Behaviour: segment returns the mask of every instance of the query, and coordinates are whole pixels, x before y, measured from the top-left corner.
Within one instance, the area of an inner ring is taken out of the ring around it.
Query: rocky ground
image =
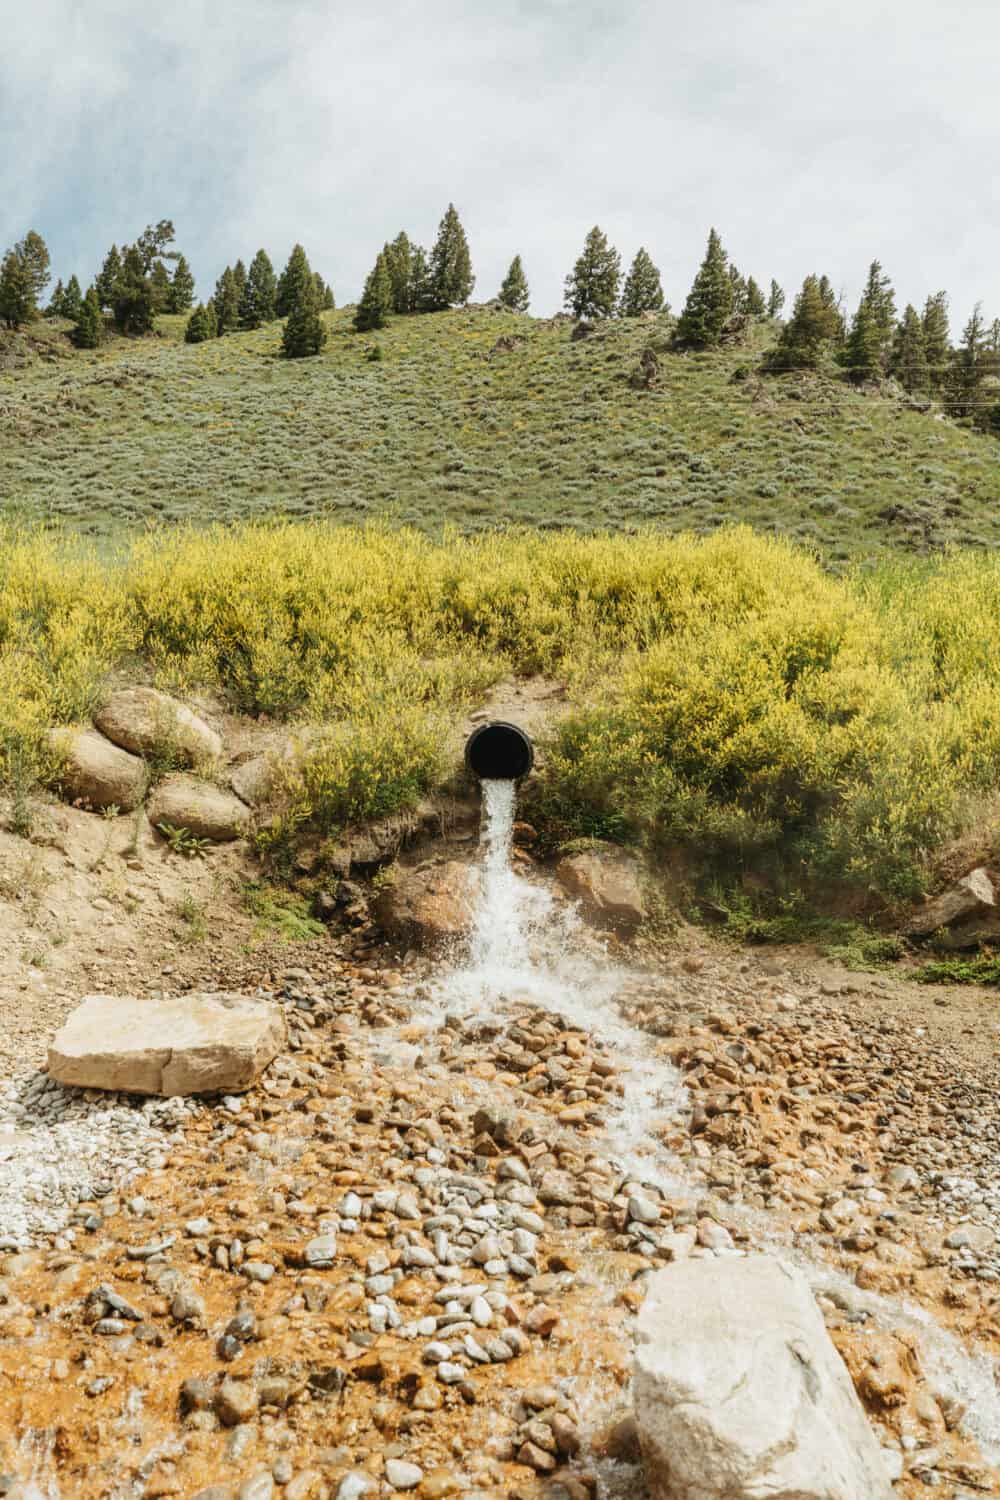
[[[1000,1356],[1000,1117],[993,1009],[972,1039],[932,997],[916,1025],[892,988],[727,952],[690,937],[671,953],[641,954],[603,1007],[555,1009],[509,993],[478,1012],[447,1006],[436,989],[439,966],[377,947],[364,937],[325,941],[309,967],[259,968],[256,985],[286,1008],[292,1046],[247,1096],[180,1104],[90,1098],[22,1073],[11,1089],[0,1137],[67,1130],[27,1225],[0,1224],[13,1248],[0,1261],[0,1493],[64,1497],[200,1497],[204,1500],[415,1495],[488,1500],[583,1500],[644,1495],[628,1396],[633,1328],[649,1271],[691,1256],[722,1259],[765,1245],[809,1266],[821,1307],[907,1498],[935,1487],[944,1498],[1000,1492],[1000,1403],[991,1364]],[[90,1116],[107,1123],[104,1163],[68,1162]]]

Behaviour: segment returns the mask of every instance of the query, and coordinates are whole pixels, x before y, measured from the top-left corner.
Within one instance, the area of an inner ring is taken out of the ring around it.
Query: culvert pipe
[[[465,762],[469,771],[480,780],[496,780],[519,781],[529,774],[534,764],[534,749],[530,737],[516,725],[502,721],[492,721],[478,727],[468,738],[465,749]]]

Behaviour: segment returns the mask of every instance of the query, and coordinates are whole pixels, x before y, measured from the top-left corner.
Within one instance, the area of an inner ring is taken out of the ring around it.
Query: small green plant
[[[11,829],[19,837],[30,838],[33,830],[33,816],[31,802],[31,794],[37,783],[37,761],[23,735],[9,735],[5,741],[2,760],[6,763],[7,778],[11,794]]]
[[[189,830],[164,822],[156,825],[157,829],[167,842],[171,852],[187,858],[204,858],[211,846],[211,840],[193,835]]]
[[[326,930],[322,923],[310,915],[307,901],[292,891],[284,890],[262,883],[252,882],[244,887],[243,898],[246,909],[256,920],[256,929],[259,937],[271,930],[287,942],[304,942],[323,936]]]
[[[188,891],[177,904],[176,912],[184,924],[183,939],[190,943],[200,942],[208,936],[208,930],[204,906]]]
[[[987,986],[1000,986],[1000,955],[986,950],[974,957],[960,957],[944,958],[930,961],[919,968],[911,976],[915,981],[928,984],[963,984]]]

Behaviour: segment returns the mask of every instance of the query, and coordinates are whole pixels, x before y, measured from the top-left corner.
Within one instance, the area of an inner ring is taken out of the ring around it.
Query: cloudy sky
[[[147,222],[170,216],[205,296],[223,265],[264,245],[279,263],[298,238],[343,302],[353,300],[380,244],[402,227],[429,244],[448,200],[455,200],[470,238],[479,298],[493,295],[514,251],[522,254],[539,314],[557,310],[565,275],[592,223],[599,222],[628,261],[640,243],[650,248],[674,306],[683,299],[713,222],[738,266],[763,282],[775,275],[791,293],[808,271],[826,271],[852,305],[869,261],[877,255],[892,275],[901,303],[947,287],[957,326],[979,298],[989,318],[1000,315],[1000,114],[995,99],[1000,13],[986,0],[604,0],[175,0],[143,7],[130,0],[36,0],[6,9],[0,74],[0,249],[35,226],[50,244],[55,274],[90,280],[109,242],[132,238]]]

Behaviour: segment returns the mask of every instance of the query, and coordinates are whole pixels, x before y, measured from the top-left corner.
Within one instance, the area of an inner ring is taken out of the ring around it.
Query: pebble
[[[396,1490],[410,1490],[416,1488],[421,1482],[424,1476],[421,1468],[415,1464],[396,1459],[388,1459],[385,1463],[385,1476],[389,1484]]]

